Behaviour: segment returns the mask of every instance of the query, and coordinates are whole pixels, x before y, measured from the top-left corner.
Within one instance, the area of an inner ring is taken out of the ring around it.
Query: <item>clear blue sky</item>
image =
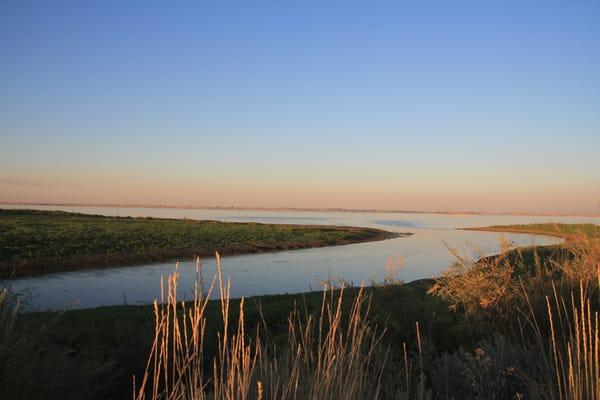
[[[275,2],[23,1],[0,1],[0,201],[159,203],[172,204],[504,211],[600,212],[600,1],[553,1],[327,2]]]

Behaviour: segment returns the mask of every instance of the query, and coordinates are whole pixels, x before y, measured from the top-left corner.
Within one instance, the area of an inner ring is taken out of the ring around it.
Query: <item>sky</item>
[[[286,1],[19,1],[5,0],[0,1],[0,202],[152,204],[210,206],[334,208],[458,211],[600,213],[600,1],[422,1],[418,2]]]

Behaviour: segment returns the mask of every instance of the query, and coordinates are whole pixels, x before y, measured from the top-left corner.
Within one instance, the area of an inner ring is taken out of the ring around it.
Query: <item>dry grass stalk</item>
[[[600,399],[600,336],[598,315],[600,306],[600,241],[596,238],[571,236],[565,246],[544,262],[534,253],[533,268],[524,268],[522,253],[518,250],[510,257],[505,247],[498,257],[484,258],[478,261],[457,255],[458,261],[452,269],[438,280],[430,292],[447,300],[451,309],[463,311],[467,317],[484,319],[488,323],[483,325],[483,334],[493,335],[501,332],[522,345],[521,355],[520,374],[528,386],[529,397],[533,399],[552,399],[569,400]]]
[[[552,351],[558,396],[559,399],[579,400],[592,399],[600,399],[600,336],[598,311],[593,309],[592,300],[586,294],[583,281],[581,281],[578,300],[572,296],[570,300],[571,306],[567,308],[566,301],[562,298],[555,297],[554,304],[547,298],[547,309],[550,326],[551,347]],[[557,330],[555,326],[555,319],[561,328]]]
[[[482,253],[479,259],[462,255],[454,249],[449,249],[457,260],[450,269],[443,273],[434,286],[430,289],[428,293],[441,297],[448,302],[451,310],[456,311],[464,311],[467,317],[472,317],[480,315],[503,315],[509,309],[514,308],[512,300],[516,298],[519,292],[518,282],[514,279],[515,265],[509,258],[510,244],[501,237],[501,251],[499,255],[494,257],[485,257]]]
[[[155,339],[148,360],[146,372],[138,389],[133,388],[135,399],[305,399],[356,399],[381,397],[381,381],[387,357],[387,351],[381,344],[382,334],[368,320],[370,304],[364,290],[360,289],[348,307],[343,289],[337,292],[333,290],[323,291],[323,300],[320,312],[317,316],[307,313],[301,314],[296,308],[288,317],[288,345],[283,347],[259,338],[258,329],[252,333],[246,332],[244,318],[244,300],[240,302],[239,318],[236,327],[230,333],[230,281],[223,282],[220,259],[217,253],[217,273],[206,293],[201,290],[201,283],[196,283],[193,303],[177,302],[178,271],[168,277],[166,304],[154,304],[155,326]],[[208,360],[204,342],[207,332],[206,309],[211,294],[217,283],[220,294],[220,308],[223,326],[218,335],[218,352],[212,360]],[[208,362],[213,366],[209,369],[205,368]]]

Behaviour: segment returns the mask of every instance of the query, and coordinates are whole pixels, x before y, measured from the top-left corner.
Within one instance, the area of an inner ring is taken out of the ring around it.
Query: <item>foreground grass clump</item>
[[[430,293],[445,300],[451,309],[465,317],[463,323],[482,340],[475,353],[479,372],[486,375],[489,368],[499,371],[494,381],[490,376],[478,380],[478,388],[486,393],[501,392],[497,382],[514,397],[536,399],[600,399],[600,333],[598,315],[600,308],[600,243],[595,236],[589,237],[578,232],[578,236],[570,236],[567,245],[553,246],[540,254],[535,248],[511,251],[503,250],[500,255],[476,261],[459,257],[456,264],[430,289]],[[454,354],[447,354],[443,358],[461,366],[464,360]]]
[[[242,253],[324,246],[385,239],[396,235],[379,229],[327,226],[258,224],[260,223],[226,223],[214,221],[202,221],[170,219],[109,217],[50,211],[20,210],[0,210],[0,278],[15,277],[64,270],[117,265],[208,255],[218,251],[225,254]]]
[[[402,285],[379,287],[370,291],[363,288],[329,289],[309,294],[314,298],[290,309],[281,327],[275,327],[267,320],[262,307],[258,306],[260,318],[249,326],[246,319],[244,298],[237,303],[238,309],[233,319],[229,291],[230,283],[223,281],[217,254],[218,271],[205,294],[196,284],[193,303],[177,302],[178,271],[169,277],[164,302],[154,304],[154,337],[144,373],[141,378],[134,380],[134,399],[390,399],[431,398],[432,390],[425,387],[424,354],[426,345],[422,340],[423,327],[399,310],[402,317],[389,332],[384,326],[393,314],[380,311],[386,305],[380,300],[391,292],[397,294]],[[220,294],[219,307],[221,323],[217,325],[216,343],[210,346],[211,338],[208,312],[211,303],[208,299],[216,285]],[[444,312],[443,305],[433,298],[427,309],[417,309],[415,315],[419,314],[431,323],[425,330],[433,334],[436,322],[430,318]],[[410,346],[405,339],[399,348],[386,339],[387,335],[401,337],[407,334],[413,340]],[[419,302],[419,298],[400,295],[395,300]],[[412,289],[425,293],[421,283]]]
[[[343,315],[343,293],[323,292],[322,308],[317,317],[295,310],[289,315],[287,344],[261,339],[258,329],[253,336],[247,336],[244,315],[244,301],[239,302],[239,313],[236,326],[229,326],[230,316],[229,283],[224,283],[219,270],[218,281],[223,328],[218,337],[218,351],[211,361],[205,359],[204,343],[207,328],[205,312],[215,280],[204,295],[196,285],[193,304],[178,303],[176,297],[178,276],[177,272],[168,279],[167,303],[160,306],[155,302],[155,338],[137,398],[167,399],[268,399],[329,399],[378,398],[382,391],[381,379],[385,366],[385,348],[381,343],[383,331],[378,329],[369,318],[369,303],[361,289],[352,301],[347,315]]]

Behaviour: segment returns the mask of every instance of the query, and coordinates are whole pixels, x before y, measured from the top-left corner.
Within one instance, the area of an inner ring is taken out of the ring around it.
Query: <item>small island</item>
[[[226,255],[309,248],[374,241],[406,235],[372,228],[340,226],[303,225],[248,223],[154,218],[112,217],[53,211],[0,209],[0,278],[22,277],[62,271],[136,264],[177,259],[188,259],[198,256],[211,256],[216,251]]]
[[[579,238],[596,238],[600,237],[600,226],[591,223],[581,224],[547,223],[542,223],[538,224],[524,224],[502,225],[494,225],[486,227],[478,227],[460,228],[463,230],[500,232],[511,233],[521,233],[534,234],[558,237],[568,240],[573,240]]]

